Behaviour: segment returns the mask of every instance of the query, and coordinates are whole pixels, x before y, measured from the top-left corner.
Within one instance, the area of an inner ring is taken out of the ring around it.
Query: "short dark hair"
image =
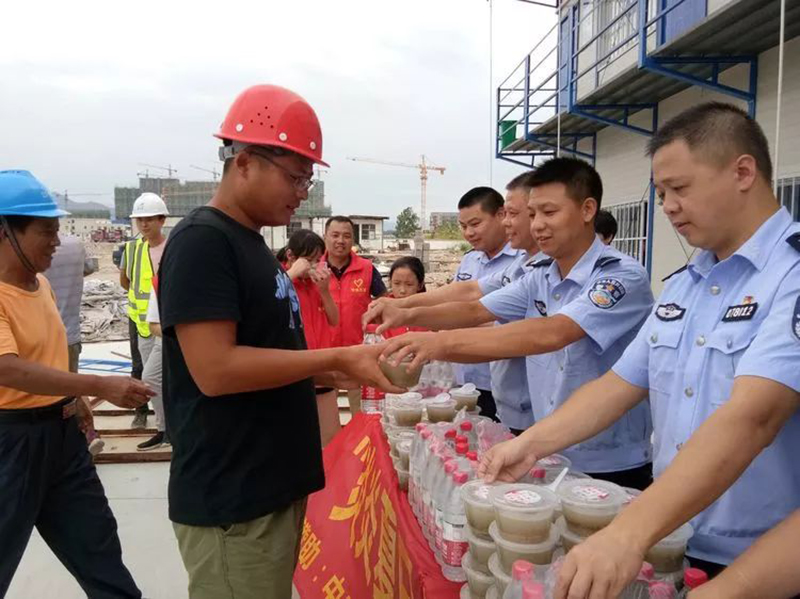
[[[609,238],[613,239],[617,235],[618,229],[618,224],[616,219],[610,211],[603,209],[597,211],[595,219],[595,231],[600,234],[603,238]]]
[[[349,217],[341,215],[336,215],[331,217],[327,220],[325,224],[324,231],[327,232],[328,228],[333,222],[344,223],[349,223],[355,233],[355,223]]]
[[[400,268],[408,268],[415,276],[419,283],[421,291],[425,292],[425,271],[423,263],[419,258],[412,256],[406,256],[396,259],[390,268],[389,277],[390,280],[395,271]]]
[[[15,232],[24,234],[29,225],[32,224],[36,217],[19,215],[6,215],[4,218],[11,230]]]
[[[532,189],[535,178],[535,170],[531,170],[520,174],[513,178],[506,186],[506,191],[512,191],[518,189],[524,189],[528,190]]]
[[[288,251],[291,251],[295,258],[308,258],[318,251],[323,254],[325,250],[325,244],[322,238],[316,233],[307,229],[301,229],[294,232],[290,237],[287,243],[277,254],[277,259],[281,262],[285,262],[288,258]]]
[[[684,141],[693,152],[699,150],[714,163],[721,166],[739,155],[746,154],[753,156],[759,172],[768,183],[772,181],[773,169],[768,142],[760,125],[743,110],[731,104],[720,102],[706,102],[692,107],[682,112],[662,125],[650,140],[647,147],[647,155],[652,158],[659,149],[675,141]]]
[[[590,198],[596,199],[598,211],[602,203],[603,188],[602,181],[596,169],[588,163],[580,159],[568,157],[556,157],[544,162],[533,171],[530,182],[531,189],[549,184],[560,183],[566,187],[567,195],[576,202],[581,203]]]
[[[496,190],[490,187],[480,186],[482,187],[476,187],[470,190],[462,196],[458,203],[459,210],[471,207],[480,203],[481,210],[491,215],[495,215],[504,205],[504,199]]]

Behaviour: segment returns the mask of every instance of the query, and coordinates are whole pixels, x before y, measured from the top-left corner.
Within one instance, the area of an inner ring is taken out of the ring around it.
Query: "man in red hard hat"
[[[164,360],[164,406],[173,449],[169,490],[169,510],[189,579],[190,598],[288,598],[298,553],[307,496],[325,486],[314,384],[337,386],[342,374],[357,382],[394,390],[376,365],[380,345],[307,351],[298,301],[293,285],[259,232],[263,226],[285,225],[308,194],[315,163],[322,164],[322,135],[315,112],[300,96],[283,88],[263,84],[247,89],[234,101],[217,136],[224,141],[219,156],[225,161],[222,180],[210,203],[190,213],[173,231],[161,262],[159,278]]]

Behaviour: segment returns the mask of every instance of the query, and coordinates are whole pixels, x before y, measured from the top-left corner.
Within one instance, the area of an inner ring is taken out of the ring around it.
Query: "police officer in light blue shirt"
[[[522,252],[511,247],[503,225],[504,211],[504,199],[496,190],[489,187],[476,187],[464,194],[458,203],[459,223],[466,241],[474,248],[465,255],[455,275],[455,281],[477,281],[505,271],[519,256]],[[456,380],[457,384],[473,383],[481,392],[479,403],[482,414],[496,420],[496,407],[492,392],[490,367],[488,363],[460,365],[456,367]]]
[[[399,300],[385,298],[375,301],[365,316],[366,322],[381,321],[378,331],[397,326],[420,326],[433,329],[468,327],[468,321],[459,320],[465,302],[475,301],[525,275],[537,260],[546,257],[539,252],[530,230],[527,204],[533,172],[525,172],[511,180],[506,187],[505,214],[502,222],[511,248],[519,251],[519,255],[501,271],[475,280],[457,281],[428,292]],[[509,359],[490,362],[491,382],[491,391],[495,401],[499,419],[517,435],[534,422],[528,389],[524,357]]]
[[[568,553],[554,597],[616,597],[637,572],[649,548],[690,518],[695,531],[687,551],[690,562],[713,576],[763,534],[800,506],[800,415],[800,304],[800,227],[778,203],[771,190],[772,168],[766,138],[757,123],[735,106],[710,102],[693,107],[662,126],[650,144],[655,185],[670,223],[689,243],[701,250],[689,265],[672,274],[646,323],[611,372],[577,391],[561,410],[536,425],[525,436],[491,450],[479,469],[490,478],[512,478],[524,469],[532,452],[553,451],[593,435],[615,421],[619,414],[649,397],[654,425],[655,483],[608,526]]]
[[[406,336],[389,344],[393,351],[403,347],[416,354],[416,359],[476,360],[482,357],[510,357],[527,355],[528,388],[536,422],[553,412],[578,386],[605,373],[622,353],[650,312],[653,300],[647,273],[637,261],[604,244],[595,237],[594,217],[602,198],[602,184],[596,171],[584,161],[561,157],[542,164],[534,173],[528,205],[531,219],[531,231],[541,251],[552,257],[531,264],[531,273],[457,311],[473,325],[497,319],[518,322],[489,329]],[[628,486],[645,487],[651,481],[650,419],[647,405],[633,408],[620,422],[594,438],[566,452],[576,468]]]

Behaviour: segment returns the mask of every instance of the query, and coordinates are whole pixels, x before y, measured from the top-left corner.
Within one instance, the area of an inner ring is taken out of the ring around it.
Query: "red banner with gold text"
[[[388,443],[377,416],[357,414],[324,450],[326,488],[310,497],[304,527],[299,561],[294,581],[302,599],[456,599],[461,585],[447,581],[443,576],[409,506],[406,493],[399,490],[397,477],[390,457]]]

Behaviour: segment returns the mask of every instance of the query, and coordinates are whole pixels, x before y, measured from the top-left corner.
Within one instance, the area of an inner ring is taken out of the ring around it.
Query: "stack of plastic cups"
[[[496,583],[500,590],[505,591],[514,563],[520,559],[540,567],[543,573],[552,562],[559,540],[559,529],[553,526],[553,517],[558,501],[556,495],[547,489],[539,486],[520,483],[495,487],[490,494],[496,521],[489,527],[489,533],[495,543],[497,552],[489,561],[489,566],[496,579]]]

